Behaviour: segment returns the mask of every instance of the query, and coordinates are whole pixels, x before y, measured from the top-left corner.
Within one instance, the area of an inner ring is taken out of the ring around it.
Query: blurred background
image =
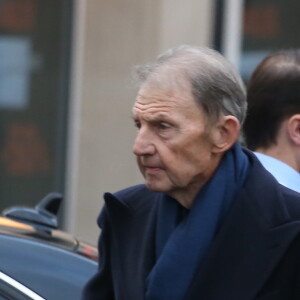
[[[63,192],[65,200],[60,216],[63,229],[95,244],[99,233],[96,223],[97,216],[103,204],[102,194],[107,191],[113,192],[124,187],[142,182],[132,152],[135,131],[131,117],[131,109],[136,93],[131,81],[131,70],[134,65],[147,62],[164,50],[182,44],[206,46],[219,50],[239,69],[245,81],[262,58],[271,51],[283,48],[300,47],[300,38],[298,31],[300,24],[300,2],[295,0],[97,0],[0,0],[0,210],[13,205],[34,205],[50,191]]]

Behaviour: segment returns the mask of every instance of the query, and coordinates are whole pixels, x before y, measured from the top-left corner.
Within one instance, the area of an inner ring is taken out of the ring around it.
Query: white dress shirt
[[[300,193],[300,173],[285,163],[275,158],[261,153],[255,152],[254,153],[265,168],[266,169],[274,176],[279,183],[287,187]]]

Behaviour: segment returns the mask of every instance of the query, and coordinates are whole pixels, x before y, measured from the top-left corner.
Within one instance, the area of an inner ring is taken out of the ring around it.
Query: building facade
[[[18,204],[33,205],[49,191],[60,191],[66,196],[61,215],[61,224],[64,229],[79,236],[89,242],[96,243],[99,232],[95,221],[103,204],[102,196],[105,191],[113,192],[127,186],[143,182],[136,165],[132,150],[135,132],[131,114],[131,107],[134,102],[136,91],[131,76],[133,66],[147,62],[166,49],[183,44],[206,46],[218,49],[239,68],[246,82],[255,66],[268,52],[279,48],[300,47],[300,39],[297,34],[300,6],[296,0],[151,0],[53,0],[49,1],[33,0],[0,0],[0,208]]]

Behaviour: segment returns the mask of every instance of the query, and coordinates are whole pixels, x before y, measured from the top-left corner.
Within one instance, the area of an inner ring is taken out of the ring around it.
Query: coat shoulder
[[[300,194],[283,186],[267,171],[253,154],[249,155],[251,166],[249,173],[244,185],[243,192],[243,196],[249,206],[256,210],[256,218],[259,214],[262,217],[261,220],[265,220],[270,226],[277,226],[277,225],[300,220]]]
[[[286,186],[281,186],[282,195],[287,209],[289,213],[289,214],[293,220],[300,220],[300,193],[297,192],[285,187]]]
[[[115,193],[105,193],[104,198],[107,206],[109,206],[113,201],[119,205],[126,207],[132,211],[149,210],[157,205],[156,204],[161,197],[162,193],[150,191],[143,183],[138,185],[132,186],[118,191]]]

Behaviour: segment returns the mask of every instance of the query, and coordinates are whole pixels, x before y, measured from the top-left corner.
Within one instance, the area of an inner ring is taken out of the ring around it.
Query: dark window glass
[[[0,209],[16,204],[33,205],[46,194],[51,191],[63,192],[64,186],[65,151],[69,69],[70,55],[71,1],[65,0],[53,0],[49,1],[37,0],[0,0]]]
[[[300,1],[296,0],[245,0],[244,14],[243,39],[241,61],[241,73],[246,80],[260,61],[270,52],[284,48],[296,48],[300,47],[300,38],[298,31],[300,24],[299,11],[300,13]]]

